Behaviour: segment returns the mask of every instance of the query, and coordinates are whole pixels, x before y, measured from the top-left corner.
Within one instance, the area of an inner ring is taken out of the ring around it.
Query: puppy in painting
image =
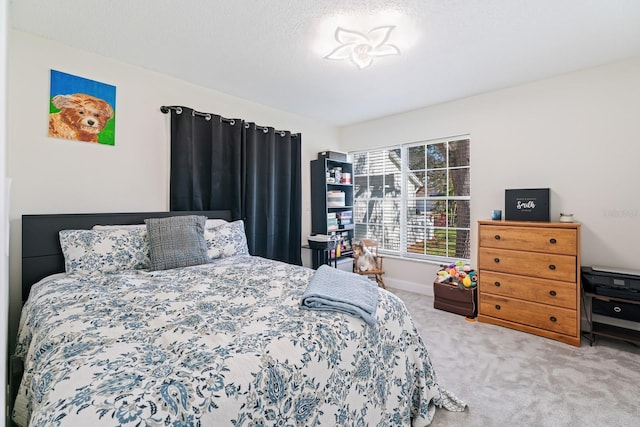
[[[98,134],[103,130],[109,119],[112,119],[114,113],[112,108],[106,101],[86,94],[78,93],[69,95],[57,95],[53,97],[52,102],[55,107],[60,110],[58,113],[51,113],[49,123],[49,136],[57,138],[69,139],[90,142],[98,142]]]
[[[376,269],[376,261],[374,256],[369,249],[364,246],[361,242],[355,242],[354,247],[354,257],[356,260],[356,269],[359,271],[368,271]]]

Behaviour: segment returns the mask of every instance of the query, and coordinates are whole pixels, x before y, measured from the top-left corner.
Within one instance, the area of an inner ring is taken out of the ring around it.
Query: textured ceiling
[[[258,103],[337,125],[345,125],[422,107],[640,55],[640,0],[253,0],[10,0],[9,19],[12,28],[37,35],[168,75]],[[381,25],[396,25],[388,42],[401,49],[401,55],[375,58],[371,67],[360,70],[350,62],[323,59],[339,44],[333,37],[337,26],[365,33]]]

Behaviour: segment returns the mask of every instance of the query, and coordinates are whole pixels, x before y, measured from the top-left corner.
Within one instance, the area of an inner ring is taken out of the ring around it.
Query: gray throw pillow
[[[205,216],[188,215],[163,218],[157,218],[145,219],[149,244],[151,270],[162,270],[208,263],[207,247],[204,235]]]

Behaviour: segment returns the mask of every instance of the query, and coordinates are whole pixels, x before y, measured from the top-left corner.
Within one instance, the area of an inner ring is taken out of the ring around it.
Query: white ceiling
[[[10,0],[9,16],[11,27],[184,80],[258,103],[337,125],[344,125],[397,113],[640,55],[640,0],[181,0]],[[337,26],[366,33],[372,28],[383,25],[396,25],[388,42],[401,49],[401,55],[376,58],[370,67],[360,70],[348,61],[333,61],[322,58],[339,45],[333,37]]]

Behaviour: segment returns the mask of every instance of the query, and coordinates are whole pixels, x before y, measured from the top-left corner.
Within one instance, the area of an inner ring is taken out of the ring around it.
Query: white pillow
[[[100,230],[123,229],[146,229],[146,224],[135,224],[131,225],[95,225],[91,228],[94,230]],[[207,219],[205,222],[205,228],[213,228],[222,225],[229,223],[225,220],[221,219]]]
[[[135,224],[131,225],[94,225],[91,230],[113,230],[117,229],[132,230],[137,230],[144,229],[146,232],[146,225],[144,224]]]
[[[103,273],[112,273],[129,270],[148,269],[151,265],[149,255],[149,246],[146,229],[111,229],[109,230],[63,230],[59,232],[60,242],[65,261],[65,269],[67,273],[91,274],[96,272]]]
[[[207,246],[207,254],[211,260],[215,259],[228,257],[238,255],[248,255],[249,253],[243,220],[238,220],[231,222],[225,222],[217,227],[205,228],[204,235]]]
[[[228,224],[228,221],[221,219],[207,219],[205,222],[205,229],[219,227],[217,226]]]

